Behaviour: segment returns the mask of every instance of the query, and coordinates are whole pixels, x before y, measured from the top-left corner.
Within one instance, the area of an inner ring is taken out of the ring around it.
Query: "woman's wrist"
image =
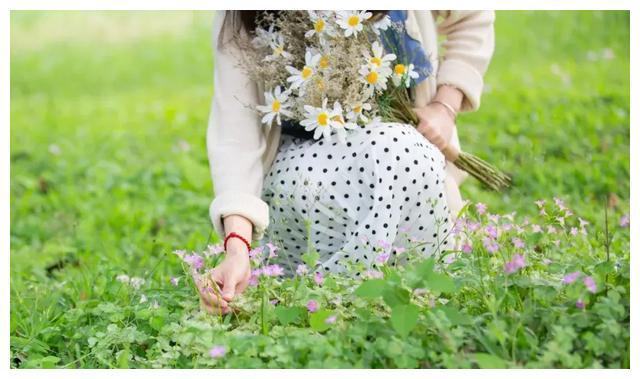
[[[448,105],[452,109],[448,109],[449,111],[453,110],[455,116],[460,111],[464,97],[464,93],[457,88],[451,85],[444,84],[439,86],[437,92],[432,101]]]

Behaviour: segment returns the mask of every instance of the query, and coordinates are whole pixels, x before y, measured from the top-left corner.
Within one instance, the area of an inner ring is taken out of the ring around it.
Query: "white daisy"
[[[270,46],[272,50],[272,54],[265,57],[263,61],[273,61],[280,58],[284,58],[286,60],[290,60],[294,56],[288,52],[284,48],[284,37],[278,34],[274,38],[274,40],[270,42],[269,46]]]
[[[367,98],[373,96],[375,90],[386,90],[387,86],[386,84],[388,77],[387,72],[381,72],[369,65],[363,65],[359,72],[361,75],[360,80],[365,83],[365,91],[364,93]]]
[[[382,19],[372,24],[372,26],[373,30],[376,35],[380,35],[380,31],[383,30],[387,30],[389,26],[391,26],[392,21],[389,15],[385,15]]]
[[[331,113],[332,128],[336,130],[336,133],[339,141],[344,144],[346,141],[346,131],[351,130],[357,128],[357,124],[349,120],[344,119],[342,106],[337,100],[334,104],[334,107]]]
[[[286,66],[286,70],[292,75],[286,79],[287,81],[292,83],[290,88],[295,89],[300,88],[302,93],[305,82],[306,83],[313,77],[316,67],[319,62],[321,58],[321,54],[312,55],[311,51],[307,50],[305,57],[305,65],[301,71],[291,66]]]
[[[363,113],[364,110],[369,111],[372,109],[371,105],[368,103],[357,102],[359,103],[353,104],[350,108],[350,110],[347,115],[347,119],[353,122],[356,122],[360,120],[366,124],[369,120]]]
[[[327,141],[331,141],[331,133],[334,122],[331,118],[333,114],[332,110],[327,109],[327,97],[323,101],[321,109],[312,106],[306,105],[304,107],[306,113],[304,120],[300,121],[300,125],[305,126],[305,131],[310,131],[315,130],[313,138],[317,139],[323,136]]]
[[[338,17],[337,22],[340,27],[344,30],[344,36],[348,37],[352,35],[357,36],[357,33],[363,30],[363,22],[370,18],[373,14],[371,12],[361,11],[338,11]]]
[[[403,82],[408,88],[410,85],[410,79],[416,79],[420,76],[414,69],[414,65],[410,64],[407,66],[403,64],[395,64],[393,71],[392,80],[395,86],[400,86]]]
[[[335,36],[335,31],[332,25],[328,21],[326,16],[318,12],[312,11],[308,11],[309,16],[311,21],[313,25],[313,29],[310,30],[305,33],[305,38],[310,38],[315,35],[319,35],[318,36],[322,42],[324,35],[331,36]]]
[[[259,27],[256,30],[256,36],[252,40],[252,44],[254,48],[264,48],[270,46],[272,42],[276,40],[277,33],[273,31],[274,26],[273,24],[269,27],[269,31]]]
[[[286,109],[292,105],[288,101],[289,91],[282,92],[281,87],[278,85],[273,93],[268,91],[264,93],[266,105],[260,105],[256,107],[261,112],[265,113],[261,121],[263,123],[267,125],[271,125],[275,117],[278,124],[281,125],[281,115],[289,117],[293,117],[292,112]]]
[[[374,68],[379,72],[385,76],[389,76],[392,72],[391,67],[391,62],[396,59],[396,54],[388,54],[384,55],[383,47],[378,41],[374,41],[371,47],[372,55],[366,50],[364,54],[366,59],[367,64],[371,65]]]

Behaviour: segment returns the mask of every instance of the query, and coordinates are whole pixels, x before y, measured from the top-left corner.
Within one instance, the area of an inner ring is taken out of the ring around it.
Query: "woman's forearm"
[[[237,233],[248,241],[251,241],[253,224],[248,219],[240,215],[228,215],[223,218],[225,236],[233,232]],[[243,241],[237,238],[230,238],[227,243],[227,253],[242,252],[246,254],[247,250],[246,246]]]

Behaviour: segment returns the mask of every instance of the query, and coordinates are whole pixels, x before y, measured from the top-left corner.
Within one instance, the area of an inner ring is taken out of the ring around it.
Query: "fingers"
[[[232,300],[235,294],[236,290],[236,286],[238,285],[238,281],[235,276],[236,275],[228,275],[225,279],[223,286],[222,293],[222,298],[227,301],[227,302]]]
[[[222,297],[219,285],[222,281],[220,272],[214,269],[211,274],[203,277],[203,283],[199,286],[201,299],[209,306],[216,308],[228,308],[228,303]]]

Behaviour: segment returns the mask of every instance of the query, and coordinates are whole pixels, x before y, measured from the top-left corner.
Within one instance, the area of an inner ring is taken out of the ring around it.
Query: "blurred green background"
[[[174,248],[201,249],[212,235],[207,209],[213,195],[205,146],[205,134],[212,90],[211,12],[11,12],[11,334],[32,339],[51,328],[58,316],[71,307],[73,296],[100,301],[93,284],[123,272],[159,280],[182,270],[177,262],[166,257]],[[486,77],[486,86],[480,111],[460,116],[458,128],[464,148],[512,172],[515,180],[512,190],[498,194],[485,191],[470,179],[461,188],[466,198],[487,203],[492,212],[535,212],[533,200],[561,196],[573,210],[600,228],[606,203],[614,216],[627,212],[629,200],[629,12],[597,11],[515,11],[496,14],[496,51]]]

